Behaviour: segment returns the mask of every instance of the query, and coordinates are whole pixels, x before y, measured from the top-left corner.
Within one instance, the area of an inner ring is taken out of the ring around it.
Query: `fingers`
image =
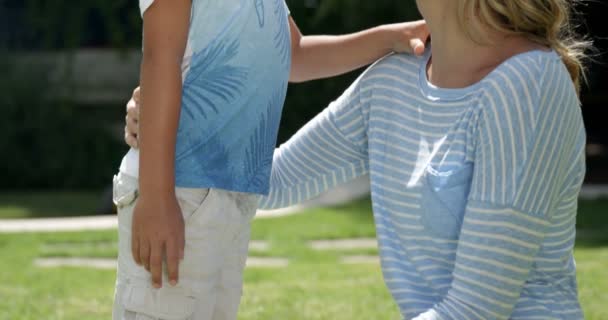
[[[131,147],[135,149],[138,149],[139,147],[139,142],[136,136],[132,135],[129,131],[127,127],[125,127],[125,133],[124,138],[126,143]]]
[[[411,33],[411,38],[409,42],[411,52],[418,56],[420,56],[424,54],[426,48],[426,44],[430,36],[430,33],[427,26],[425,21],[421,20],[413,23],[413,25],[417,25],[412,34]]]
[[[127,115],[125,119],[126,123],[126,127],[128,132],[131,136],[137,137],[139,132],[139,128],[138,119],[130,115]]]
[[[140,104],[140,102],[133,99],[131,99],[127,104],[127,115],[131,118],[136,122],[140,121],[139,120]]]
[[[421,55],[426,49],[426,45],[429,41],[430,37],[430,30],[429,30],[427,25],[425,21],[424,23],[419,31],[420,33],[419,40],[420,38],[422,45],[422,49],[421,47],[422,52]]]
[[[127,128],[130,134],[133,136],[137,137],[139,129],[137,119],[134,118],[129,115],[126,118],[126,122]]]
[[[150,257],[149,272],[151,273],[153,286],[158,289],[162,287],[162,266],[163,268],[162,261],[163,261],[162,256],[163,247],[162,242],[156,242],[152,244],[150,252]]]
[[[411,50],[415,55],[420,56],[424,54],[425,50],[425,44],[420,38],[410,39],[409,43]]]
[[[166,244],[165,249],[167,261],[167,269],[169,281],[171,286],[177,285],[179,278],[179,260],[180,260],[178,247],[178,243],[174,241],[168,241]]]
[[[147,239],[143,238],[140,239],[139,248],[139,255],[141,263],[145,268],[146,270],[150,272],[150,254],[151,247],[150,249],[150,244]]]
[[[127,115],[125,119],[126,124],[125,129],[125,134],[124,138],[126,143],[133,148],[137,149],[139,146],[138,134],[139,132],[139,127],[138,123],[139,119],[139,112],[138,103],[132,98],[127,105]]]
[[[136,87],[138,88],[135,88],[132,95],[132,99],[137,103],[139,104],[140,100],[140,87]]]

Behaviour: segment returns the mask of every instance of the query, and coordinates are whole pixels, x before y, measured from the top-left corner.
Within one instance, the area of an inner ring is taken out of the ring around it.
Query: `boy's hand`
[[[179,205],[174,195],[148,198],[143,195],[139,198],[134,209],[132,227],[132,251],[135,262],[139,265],[143,265],[151,274],[153,286],[161,289],[162,283],[163,261],[166,261],[168,277],[171,285],[175,286],[179,279],[179,263],[183,256],[185,241],[185,226]]]
[[[415,22],[397,23],[383,26],[393,33],[394,42],[393,49],[395,52],[402,53],[413,53],[418,56],[424,54],[426,43],[430,35],[430,33],[424,20],[420,20]]]
[[[132,98],[127,104],[126,109],[127,112],[125,130],[125,134],[124,138],[126,143],[131,147],[135,149],[139,149],[139,142],[138,138],[139,132],[139,123],[140,101],[140,87],[137,87],[133,92]]]

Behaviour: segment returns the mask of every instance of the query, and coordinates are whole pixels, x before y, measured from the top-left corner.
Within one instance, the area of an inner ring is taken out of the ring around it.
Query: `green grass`
[[[43,217],[54,217],[92,215],[96,213],[101,200],[101,192],[17,192],[16,192],[14,193],[0,193],[0,219],[24,218]]]
[[[252,239],[269,241],[270,250],[251,252],[257,256],[284,257],[290,259],[290,266],[283,269],[247,269],[245,276],[245,292],[239,320],[266,319],[313,320],[318,319],[399,319],[398,312],[383,283],[378,265],[342,265],[337,262],[344,255],[375,254],[373,249],[314,251],[307,247],[307,242],[316,239],[375,237],[369,201],[363,200],[340,208],[309,210],[307,214],[254,221]],[[77,268],[60,268],[42,269],[33,265],[33,259],[40,257],[115,257],[116,233],[111,231],[101,232],[45,234],[0,234],[0,320],[77,319],[109,319],[114,285],[114,272]],[[586,313],[586,320],[608,320],[608,256],[608,201],[588,201],[581,204],[579,219],[579,236],[576,251],[580,298]]]

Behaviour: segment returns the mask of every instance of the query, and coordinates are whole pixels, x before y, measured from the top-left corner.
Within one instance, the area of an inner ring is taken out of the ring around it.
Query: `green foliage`
[[[307,33],[335,33],[352,32],[385,23],[400,22],[419,18],[415,0],[404,0],[400,1],[388,0],[363,1],[339,0],[303,1],[297,0],[287,0],[292,15],[296,20],[299,26]],[[318,2],[318,5],[312,7],[306,4]]]
[[[22,66],[10,63],[11,59],[4,57],[0,66],[3,75],[0,79],[0,106],[2,106],[2,117],[0,117],[0,149],[3,155],[0,161],[0,171],[4,173],[0,183],[0,189],[64,188],[98,188],[110,183],[112,175],[116,169],[124,148],[110,133],[102,122],[86,115],[87,110],[68,102],[48,99],[48,93],[60,89],[51,87],[45,66]]]
[[[115,0],[111,1],[101,0],[74,1],[66,0],[0,0],[0,25],[3,29],[0,33],[0,44],[8,39],[8,46],[15,48],[38,49],[67,49],[85,46],[126,47],[136,47],[140,46],[141,26],[137,0]],[[399,1],[389,0],[362,1],[342,0],[311,0],[303,1],[287,0],[292,13],[305,33],[341,33],[358,30],[383,23],[410,20],[418,16],[414,0],[403,0]]]
[[[111,1],[97,0],[78,1],[58,0],[51,1],[41,0],[0,0],[0,19],[5,19],[5,27],[14,35],[7,40],[9,47],[16,49],[71,49],[80,47],[105,46],[122,48],[127,47],[138,46],[141,32],[141,21],[137,7],[137,1],[129,0],[115,0]],[[0,33],[0,41],[2,37]]]

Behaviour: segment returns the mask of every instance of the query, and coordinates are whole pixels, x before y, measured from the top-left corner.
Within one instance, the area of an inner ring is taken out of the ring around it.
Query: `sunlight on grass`
[[[28,217],[32,216],[32,210],[28,208],[14,205],[7,205],[0,207],[0,217],[5,218],[21,218]]]
[[[264,248],[252,250],[251,256],[282,258],[290,259],[288,268],[247,268],[245,275],[245,292],[239,320],[316,320],[399,319],[399,314],[383,282],[379,265],[367,263],[341,264],[343,257],[377,254],[377,249],[369,248],[312,250],[310,240],[374,238],[375,234],[369,199],[336,208],[309,210],[304,214],[272,219],[256,220],[253,224],[252,237],[264,244]],[[0,320],[30,320],[49,319],[54,320],[109,319],[112,305],[115,276],[113,271],[69,267],[55,268],[39,268],[32,263],[35,259],[49,257],[115,258],[117,239],[115,231],[46,234],[0,234]],[[608,214],[608,201],[588,201],[580,203],[579,234],[575,254],[577,262],[580,298],[588,320],[608,320]]]
[[[578,248],[574,251],[577,263],[577,274],[579,286],[579,296],[586,315],[586,319],[594,319],[601,320],[608,319],[608,242],[603,247],[589,248]]]

